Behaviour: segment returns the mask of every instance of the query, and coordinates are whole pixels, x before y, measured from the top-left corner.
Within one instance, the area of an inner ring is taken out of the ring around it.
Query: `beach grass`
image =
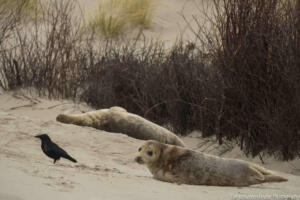
[[[116,38],[129,32],[136,29],[140,30],[149,29],[153,23],[153,16],[158,4],[158,1],[152,0],[105,0],[100,3],[98,10],[96,15],[89,17],[89,27],[93,29],[96,33],[100,33],[102,35],[107,38]]]

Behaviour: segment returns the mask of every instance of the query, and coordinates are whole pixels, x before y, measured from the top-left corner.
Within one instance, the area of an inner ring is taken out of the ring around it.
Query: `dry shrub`
[[[106,56],[93,67],[89,69],[87,81],[83,90],[82,99],[86,102],[98,108],[108,107],[117,105],[124,107],[129,111],[140,115],[162,125],[167,125],[172,128],[174,132],[184,134],[195,128],[205,130],[205,133],[212,134],[214,130],[216,119],[215,115],[218,113],[220,108],[215,99],[222,95],[218,91],[222,88],[220,74],[216,68],[206,66],[204,62],[207,59],[201,50],[194,48],[192,43],[186,45],[179,41],[171,50],[167,50],[162,44],[158,43],[145,44],[145,46],[137,48],[134,44],[120,49],[113,46],[108,47],[102,54]]]
[[[13,89],[17,87],[31,86],[38,88],[41,94],[47,94],[49,98],[58,97],[74,97],[76,93],[76,87],[79,83],[82,67],[86,60],[82,56],[83,47],[81,46],[83,41],[81,33],[81,20],[72,15],[76,5],[74,1],[50,1],[40,6],[44,11],[40,19],[28,25],[14,29],[14,37],[7,41],[3,46],[10,46],[15,47],[4,51],[0,54],[1,64],[0,72],[2,76],[1,84],[4,89]]]
[[[19,14],[26,6],[26,0],[18,1],[18,4],[15,5],[14,8],[11,8],[11,1],[5,0],[1,0],[0,3],[0,43],[1,47],[0,51],[4,51],[4,47],[2,47],[2,43],[9,38],[9,37],[13,31],[14,28],[18,25],[21,20],[21,16]]]
[[[41,14],[41,10],[39,10],[39,6],[40,2],[39,0],[0,0],[0,12],[3,11],[9,12],[14,14],[15,16],[19,16],[23,22],[27,22],[33,20],[35,20],[36,17]]]
[[[294,1],[256,0],[214,0],[215,16],[209,19],[214,22],[214,28],[216,32],[213,36],[214,49],[215,55],[214,61],[217,67],[221,72],[224,83],[224,95],[225,99],[221,121],[219,142],[224,138],[231,140],[236,139],[244,151],[256,155],[263,151],[274,154],[283,159],[287,160],[292,159],[300,153],[299,143],[300,139],[300,73],[299,40],[299,33],[297,29],[297,18]],[[205,32],[200,30],[197,34],[197,38],[209,37]]]

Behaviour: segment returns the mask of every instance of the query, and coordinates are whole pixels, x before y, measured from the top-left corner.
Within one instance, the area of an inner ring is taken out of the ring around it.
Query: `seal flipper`
[[[264,178],[263,182],[280,182],[287,181],[289,180],[285,178],[277,175],[273,173],[273,172],[269,170],[264,168],[257,165],[252,165],[251,168],[253,168],[257,171],[264,176]]]
[[[262,182],[266,181],[265,180],[265,176],[258,170],[253,166],[250,165],[249,168],[250,171],[249,172],[250,178],[256,180],[257,183]]]
[[[289,180],[285,178],[280,176],[274,175],[266,175],[265,178],[265,182],[284,182]]]

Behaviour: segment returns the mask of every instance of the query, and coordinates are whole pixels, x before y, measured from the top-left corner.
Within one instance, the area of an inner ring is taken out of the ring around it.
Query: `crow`
[[[34,137],[42,139],[41,140],[41,147],[44,153],[49,157],[53,159],[54,159],[54,163],[62,157],[67,159],[73,162],[77,162],[75,159],[68,155],[68,153],[58,146],[58,145],[51,141],[50,137],[46,134],[40,134],[42,135],[38,135]]]

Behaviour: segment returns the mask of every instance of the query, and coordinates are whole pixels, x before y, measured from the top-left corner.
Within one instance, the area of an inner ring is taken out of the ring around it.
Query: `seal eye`
[[[141,147],[137,150],[140,152],[141,151]]]
[[[153,152],[150,150],[148,150],[147,153],[150,157],[151,156],[153,155]]]

